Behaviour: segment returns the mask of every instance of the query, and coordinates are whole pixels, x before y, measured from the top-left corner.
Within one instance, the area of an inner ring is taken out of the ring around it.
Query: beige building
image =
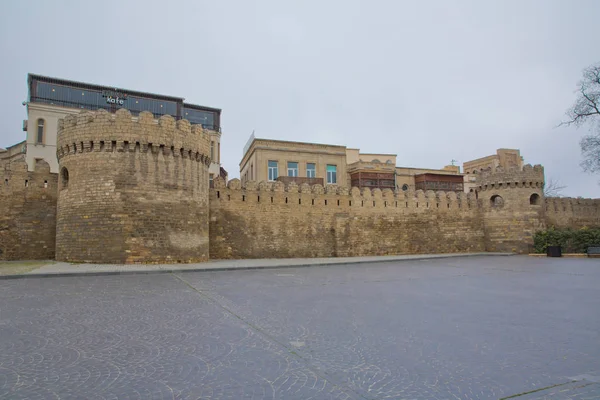
[[[252,134],[244,150],[244,154],[240,164],[240,175],[242,184],[248,181],[295,181],[299,184],[305,183],[314,184],[335,184],[348,187],[371,188],[398,190],[407,190],[411,189],[464,191],[463,177],[458,166],[447,166],[440,170],[419,168],[397,167],[397,155],[388,153],[361,153],[359,149],[342,146],[263,139],[255,138]]]
[[[522,169],[523,165],[523,158],[520,154],[520,150],[516,149],[497,149],[496,154],[473,160],[463,163],[463,171],[467,174],[476,174],[489,168],[493,170],[497,167],[501,167],[506,170],[513,168]]]
[[[348,186],[346,164],[346,147],[344,146],[263,139],[254,138],[252,135],[245,149],[243,157],[240,163],[240,175],[242,183],[249,181],[260,181],[293,180],[299,183],[320,184],[334,184],[342,186]]]
[[[28,74],[28,84],[27,119],[23,123],[23,130],[27,132],[26,143],[26,160],[29,170],[33,171],[37,160],[45,160],[50,166],[51,172],[59,172],[56,151],[58,120],[72,114],[78,114],[83,110],[91,110],[104,109],[110,112],[115,112],[121,108],[126,108],[136,117],[141,111],[151,111],[156,119],[164,115],[169,115],[176,119],[187,119],[192,124],[201,124],[210,135],[210,151],[211,163],[209,167],[209,176],[211,180],[215,177],[220,176],[226,179],[227,174],[220,164],[220,143],[221,139],[220,120],[221,110],[187,103],[181,98],[121,89],[36,75]]]
[[[58,173],[58,162],[56,154],[57,133],[58,127],[58,120],[70,114],[77,114],[82,111],[78,109],[63,107],[49,104],[28,102],[27,108],[28,119],[24,121],[24,125],[23,129],[27,132],[26,141],[26,160],[29,170],[33,171],[37,159],[42,159],[50,165],[51,172]]]

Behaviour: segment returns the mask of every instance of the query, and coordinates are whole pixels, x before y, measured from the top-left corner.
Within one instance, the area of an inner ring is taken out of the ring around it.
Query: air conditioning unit
[[[23,120],[23,126],[22,130],[26,132],[28,129],[28,120]]]

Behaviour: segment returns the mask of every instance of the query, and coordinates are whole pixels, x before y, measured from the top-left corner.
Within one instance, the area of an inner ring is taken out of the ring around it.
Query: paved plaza
[[[296,268],[127,275],[36,278],[0,280],[0,399],[489,399],[600,399],[600,261],[592,259],[560,259],[487,256]]]

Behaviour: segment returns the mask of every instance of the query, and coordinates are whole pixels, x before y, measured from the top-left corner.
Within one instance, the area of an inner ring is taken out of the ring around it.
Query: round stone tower
[[[474,191],[481,209],[483,219],[486,251],[495,251],[525,253],[530,251],[533,244],[533,233],[545,227],[543,190],[544,184],[544,168],[540,165],[532,166],[528,164],[521,169],[516,168],[506,171],[499,167],[494,170],[489,169],[477,175],[477,187]]]
[[[208,134],[198,125],[191,126],[187,120],[175,121],[171,116],[163,116],[157,122],[150,112],[142,112],[136,119],[124,108],[113,115],[103,110],[66,117],[59,122],[57,152],[59,163],[59,188],[57,214],[56,259],[62,261],[104,263],[169,263],[206,261],[209,255],[208,208],[209,179],[208,168],[210,163]]]

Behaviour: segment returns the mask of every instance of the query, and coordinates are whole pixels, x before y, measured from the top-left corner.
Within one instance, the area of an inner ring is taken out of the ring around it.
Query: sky
[[[597,28],[600,17],[600,1],[508,0],[485,1],[315,0],[289,1],[274,0],[119,1],[17,1],[4,3],[0,15],[0,53],[2,57],[0,80],[0,148],[26,139],[21,127],[26,116],[27,72],[128,89],[182,97],[188,102],[222,109],[221,161],[230,178],[239,177],[239,167],[244,145],[254,130],[256,137],[343,145],[369,153],[397,153],[398,166],[441,168],[453,161],[463,162],[493,154],[497,148],[519,148],[527,163],[545,165],[546,180],[552,179],[566,186],[562,195],[600,198],[600,176],[581,171],[579,141],[587,130],[557,127],[575,98],[575,90],[583,69],[600,61],[600,36]]]

